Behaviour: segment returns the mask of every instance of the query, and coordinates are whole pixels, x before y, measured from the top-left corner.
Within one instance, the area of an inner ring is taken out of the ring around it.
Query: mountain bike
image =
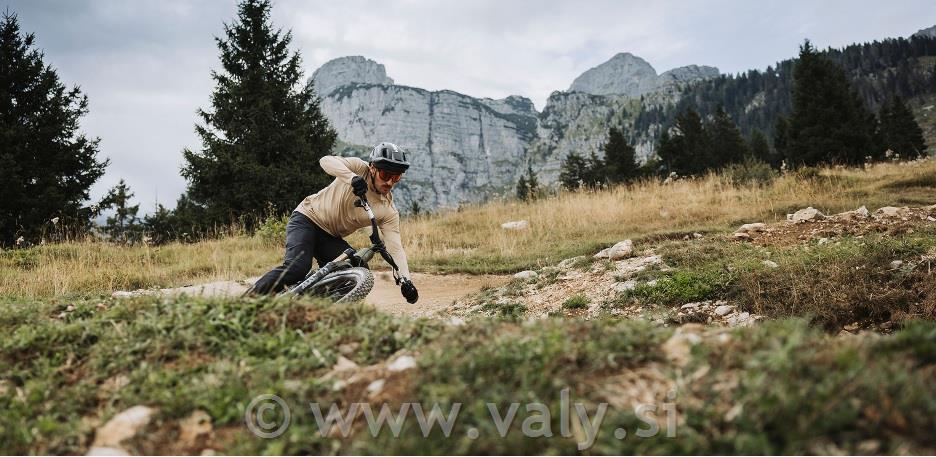
[[[324,297],[336,303],[344,303],[363,300],[373,288],[375,278],[366,265],[377,253],[391,266],[394,279],[398,286],[401,282],[399,269],[380,238],[375,216],[366,199],[362,197],[355,202],[355,206],[360,207],[368,214],[371,224],[372,232],[370,236],[371,246],[357,251],[349,248],[340,255],[317,270],[310,271],[304,280],[282,292],[277,296],[294,297],[305,295]]]

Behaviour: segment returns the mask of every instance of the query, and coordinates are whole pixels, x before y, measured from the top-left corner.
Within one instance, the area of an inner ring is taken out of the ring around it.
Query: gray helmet
[[[410,165],[407,159],[405,151],[392,143],[386,142],[381,142],[372,149],[369,158],[369,162],[374,164],[378,169],[385,170],[396,173],[402,173],[406,171]]]

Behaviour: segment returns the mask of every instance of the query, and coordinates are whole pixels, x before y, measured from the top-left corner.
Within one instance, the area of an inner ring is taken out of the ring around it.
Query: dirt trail
[[[412,279],[419,291],[419,301],[415,304],[410,304],[401,296],[399,286],[395,285],[389,272],[375,271],[375,286],[364,302],[374,306],[381,311],[397,315],[430,316],[445,310],[457,299],[480,290],[485,287],[498,287],[509,281],[511,276],[451,274],[430,274],[414,273]],[[244,293],[259,277],[255,277],[239,281],[222,281],[172,288],[113,292],[113,297],[127,297],[143,295],[177,295],[182,294],[207,297],[230,296],[235,297]]]
[[[415,304],[410,304],[401,296],[399,286],[395,285],[389,272],[375,272],[375,287],[364,301],[372,304],[378,309],[385,312],[398,315],[427,316],[433,315],[448,308],[456,299],[478,291],[484,287],[499,287],[510,280],[511,276],[451,274],[442,275],[414,273],[412,279],[419,292],[419,301]]]

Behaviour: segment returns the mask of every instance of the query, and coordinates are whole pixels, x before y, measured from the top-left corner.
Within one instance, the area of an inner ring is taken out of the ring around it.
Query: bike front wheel
[[[308,295],[324,297],[336,303],[346,303],[363,300],[370,292],[374,284],[374,277],[369,269],[361,267],[353,267],[336,271],[328,274],[304,292]]]

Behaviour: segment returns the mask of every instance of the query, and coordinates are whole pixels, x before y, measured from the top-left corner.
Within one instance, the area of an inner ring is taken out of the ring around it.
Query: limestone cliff
[[[322,110],[340,136],[335,153],[364,156],[371,146],[381,141],[394,142],[411,152],[412,167],[395,192],[400,211],[409,212],[415,203],[422,209],[450,207],[512,193],[516,182],[529,162],[539,174],[544,185],[556,182],[562,160],[573,151],[585,154],[596,151],[605,140],[609,125],[630,126],[641,103],[661,104],[675,102],[685,84],[719,74],[715,68],[692,66],[671,70],[660,75],[643,59],[623,52],[603,64],[586,72],[574,81],[569,92],[554,91],[540,114],[529,99],[515,95],[503,99],[475,98],[448,90],[432,91],[394,84],[381,64],[362,57],[344,57],[328,62],[314,73],[312,79],[317,91],[322,97]],[[632,139],[641,159],[650,155],[659,126],[652,126]]]

